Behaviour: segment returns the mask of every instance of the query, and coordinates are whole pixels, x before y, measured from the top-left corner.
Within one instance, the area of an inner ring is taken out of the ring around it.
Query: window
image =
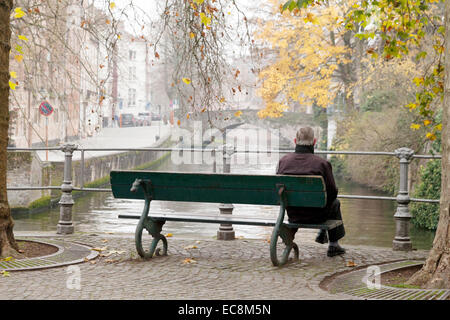
[[[136,58],[136,51],[130,50],[129,53],[129,60],[135,60]]]
[[[137,106],[136,105],[136,89],[131,89],[131,87],[128,91],[128,106],[129,108]]]
[[[132,66],[134,67],[130,67],[129,70],[129,80],[136,80],[136,67]]]

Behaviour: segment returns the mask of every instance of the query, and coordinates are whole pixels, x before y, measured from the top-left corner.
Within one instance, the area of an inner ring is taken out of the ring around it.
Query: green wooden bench
[[[129,199],[142,199],[146,201],[141,215],[119,215],[119,218],[139,219],[135,234],[135,241],[138,254],[144,258],[150,258],[154,255],[167,255],[167,240],[161,233],[165,221],[175,221],[228,224],[264,226],[273,226],[273,230],[270,243],[270,255],[273,265],[280,266],[288,261],[289,254],[293,249],[295,260],[299,257],[298,247],[293,241],[292,228],[309,228],[330,230],[343,223],[338,220],[329,220],[321,224],[294,224],[284,222],[286,206],[317,207],[324,207],[326,203],[326,194],[324,181],[321,176],[260,175],[189,173],[168,172],[113,170],[110,174],[110,180],[113,194],[115,198]],[[278,219],[268,219],[241,217],[234,215],[227,216],[221,215],[207,216],[158,213],[149,213],[151,200],[195,202],[265,205],[280,205]],[[142,247],[142,234],[144,228],[154,238],[148,251]],[[278,236],[286,244],[280,260],[277,256],[277,246]],[[157,246],[160,240],[163,245],[162,252]]]

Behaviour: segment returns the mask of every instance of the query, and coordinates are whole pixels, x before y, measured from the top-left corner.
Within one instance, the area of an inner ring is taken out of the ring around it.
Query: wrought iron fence
[[[74,228],[72,220],[72,207],[74,203],[71,191],[102,192],[111,192],[111,188],[84,188],[85,153],[91,151],[134,152],[138,151],[151,152],[210,152],[214,156],[213,171],[216,172],[216,153],[222,154],[223,173],[230,173],[230,160],[234,153],[290,153],[293,149],[261,150],[244,150],[224,145],[218,148],[112,148],[81,148],[72,144],[67,144],[60,147],[40,148],[7,148],[9,152],[25,151],[29,152],[42,151],[62,151],[64,155],[64,169],[63,182],[61,186],[25,186],[7,187],[7,191],[30,190],[60,190],[62,194],[60,201],[60,219],[57,226],[57,234],[70,234],[74,232]],[[406,148],[400,148],[392,152],[341,151],[316,150],[314,154],[352,155],[375,156],[390,156],[399,158],[399,190],[396,197],[380,196],[348,195],[338,195],[338,198],[351,199],[386,200],[397,201],[397,209],[394,216],[396,224],[396,233],[393,242],[393,250],[412,250],[412,243],[409,234],[410,221],[412,217],[409,210],[409,202],[439,203],[439,199],[432,199],[410,198],[408,185],[409,165],[413,159],[440,159],[442,155],[416,155],[412,149]],[[74,152],[81,152],[80,163],[81,171],[80,186],[74,186],[72,176],[72,162]],[[229,208],[225,208],[224,212],[230,213]],[[229,230],[229,226],[220,226]]]

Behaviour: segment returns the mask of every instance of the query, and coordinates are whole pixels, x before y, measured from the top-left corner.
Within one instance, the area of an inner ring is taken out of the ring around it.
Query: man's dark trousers
[[[295,207],[287,207],[288,221],[291,223],[322,223],[328,220],[342,220],[342,217],[340,207],[340,201],[336,198],[332,203],[318,212],[317,208],[314,208],[314,215],[295,214]],[[328,237],[330,242],[335,242],[344,237],[345,233],[345,229],[343,223],[341,225],[335,228],[328,231]],[[302,207],[302,211],[306,210]],[[294,235],[295,233],[298,229],[294,231]]]

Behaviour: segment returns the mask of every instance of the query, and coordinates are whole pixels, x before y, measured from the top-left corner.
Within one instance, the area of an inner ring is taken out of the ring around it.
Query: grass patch
[[[32,202],[28,207],[29,210],[32,210],[45,207],[50,207],[51,205],[51,196],[44,196]]]

